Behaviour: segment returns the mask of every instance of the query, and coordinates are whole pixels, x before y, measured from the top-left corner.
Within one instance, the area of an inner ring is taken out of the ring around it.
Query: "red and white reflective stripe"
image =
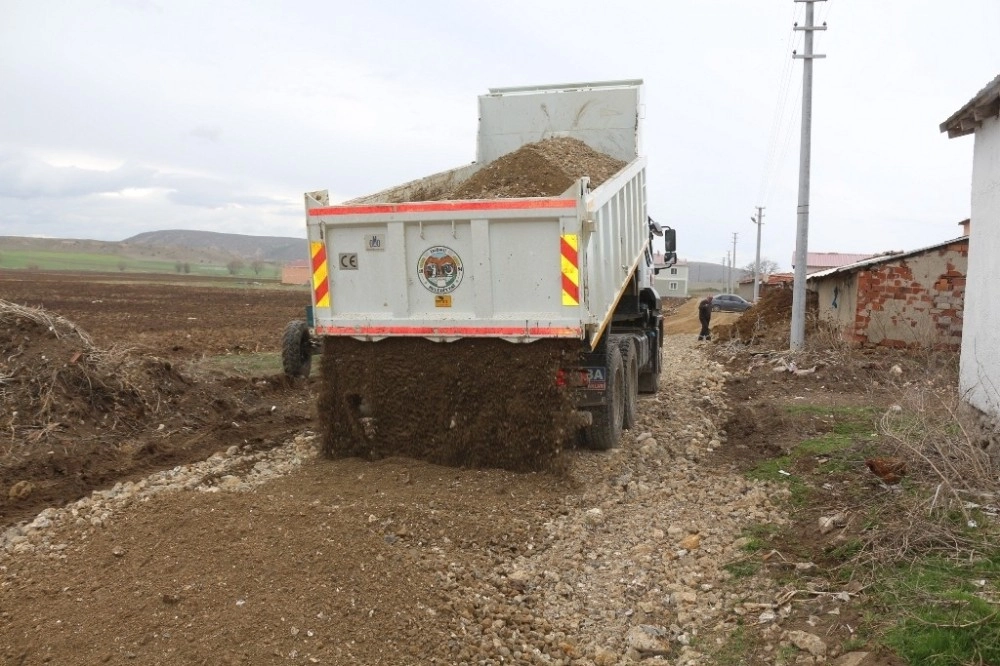
[[[562,306],[579,306],[579,279],[578,256],[578,236],[574,234],[563,234],[561,238],[561,263],[562,285]]]
[[[344,336],[421,336],[466,337],[538,337],[581,338],[581,329],[573,327],[494,327],[442,326],[399,326],[377,325],[342,326],[320,324],[314,328],[319,335]]]
[[[539,198],[476,200],[462,201],[416,202],[397,204],[380,204],[349,206],[333,206],[309,209],[308,213],[309,217],[326,216],[367,215],[381,215],[399,213],[417,213],[512,210],[551,209],[563,209],[576,208],[577,203],[575,199]]]
[[[330,307],[329,281],[326,250],[325,245],[321,242],[310,242],[312,277],[312,286],[314,294],[314,302],[317,307]]]

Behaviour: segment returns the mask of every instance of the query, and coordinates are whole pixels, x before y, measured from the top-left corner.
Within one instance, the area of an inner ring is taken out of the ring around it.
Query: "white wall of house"
[[[654,282],[654,286],[660,297],[684,297],[688,295],[688,266],[683,264],[679,264],[669,268],[661,269],[657,275]]]
[[[960,364],[960,390],[964,398],[975,407],[994,416],[1000,417],[1000,327],[997,320],[998,314],[997,294],[1000,283],[1000,173],[1000,117],[984,119],[975,134],[972,181],[971,220],[963,337]]]

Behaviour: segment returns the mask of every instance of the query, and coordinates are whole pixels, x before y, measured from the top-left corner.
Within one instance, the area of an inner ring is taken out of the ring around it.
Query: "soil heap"
[[[596,151],[580,140],[561,136],[525,145],[517,150],[501,157],[482,168],[442,199],[475,199],[558,196],[567,190],[579,178],[587,175],[590,179],[591,188],[595,188],[623,168],[626,163],[610,156]]]
[[[308,392],[268,380],[231,377],[186,376],[169,361],[120,344],[107,347],[95,343],[89,334],[72,321],[51,311],[0,300],[0,461],[0,527],[30,517],[42,509],[78,499],[89,491],[211,455],[234,444],[268,449],[308,423],[309,407],[296,408],[296,404],[309,400]],[[134,332],[125,329],[119,338],[131,342]],[[235,292],[240,302],[247,297]]]
[[[791,289],[775,289],[767,292],[761,296],[757,303],[743,313],[735,322],[712,327],[713,339],[718,342],[738,340],[747,344],[760,344],[777,347],[787,346],[789,342],[793,295]],[[817,324],[818,301],[816,293],[808,290],[806,307],[807,321],[807,328],[814,329]]]

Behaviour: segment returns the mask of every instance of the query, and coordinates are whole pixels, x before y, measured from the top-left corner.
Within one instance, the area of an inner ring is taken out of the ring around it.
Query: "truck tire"
[[[631,430],[637,425],[638,398],[638,358],[635,340],[628,338],[623,338],[618,346],[622,356],[624,374],[623,393],[623,428]]]
[[[282,339],[282,364],[285,375],[291,378],[300,377],[308,377],[310,373],[313,348],[311,337],[308,325],[305,321],[293,320],[285,328]]]
[[[609,450],[618,446],[622,431],[624,404],[624,371],[621,353],[616,346],[608,345],[608,385],[606,393],[607,403],[593,410],[593,423],[582,431],[584,444],[588,448],[595,450]]]

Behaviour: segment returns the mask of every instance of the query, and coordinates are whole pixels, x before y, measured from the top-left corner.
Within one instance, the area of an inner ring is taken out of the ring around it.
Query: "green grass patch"
[[[178,261],[172,260],[134,258],[112,254],[46,250],[23,250],[15,249],[0,251],[0,269],[62,270],[66,271],[176,274],[211,276],[225,276],[231,273],[225,265],[182,262],[182,270],[178,271]],[[247,266],[236,275],[240,276],[263,279],[280,279],[280,268],[273,264],[267,264],[256,274]],[[187,264],[188,272],[183,272],[183,264]]]
[[[730,563],[723,565],[723,569],[730,573],[735,578],[746,578],[754,575],[760,570],[760,563],[748,560],[744,560]]]
[[[811,405],[795,405],[785,408],[788,413],[794,415],[822,415],[832,420],[831,431],[813,438],[805,439],[786,455],[761,462],[747,473],[749,477],[760,480],[781,481],[789,486],[792,506],[802,507],[809,501],[809,488],[800,475],[794,472],[799,462],[806,458],[824,458],[818,470],[826,474],[851,471],[854,466],[837,454],[853,449],[860,443],[873,440],[877,437],[874,421],[878,411],[868,407],[842,407],[834,408]]]
[[[738,626],[733,632],[729,634],[724,644],[712,653],[712,663],[722,666],[738,666],[751,663],[752,655],[755,651],[756,637],[743,626]]]
[[[884,633],[884,642],[910,663],[937,666],[965,664],[1000,664],[1000,606],[997,601],[999,590],[996,582],[1000,577],[1000,549],[989,558],[973,563],[951,561],[936,557],[918,560],[910,566],[887,569],[880,579],[877,598],[895,618],[895,623]]]
[[[232,374],[246,376],[256,376],[277,374],[283,372],[281,357],[279,352],[261,352],[263,353],[229,354],[204,358],[200,363],[204,368],[226,374]]]
[[[236,375],[248,377],[265,376],[283,373],[283,366],[280,352],[260,352],[258,353],[228,354],[206,357],[198,361],[199,366],[204,369],[229,375]],[[309,376],[319,376],[319,355],[313,357]]]

